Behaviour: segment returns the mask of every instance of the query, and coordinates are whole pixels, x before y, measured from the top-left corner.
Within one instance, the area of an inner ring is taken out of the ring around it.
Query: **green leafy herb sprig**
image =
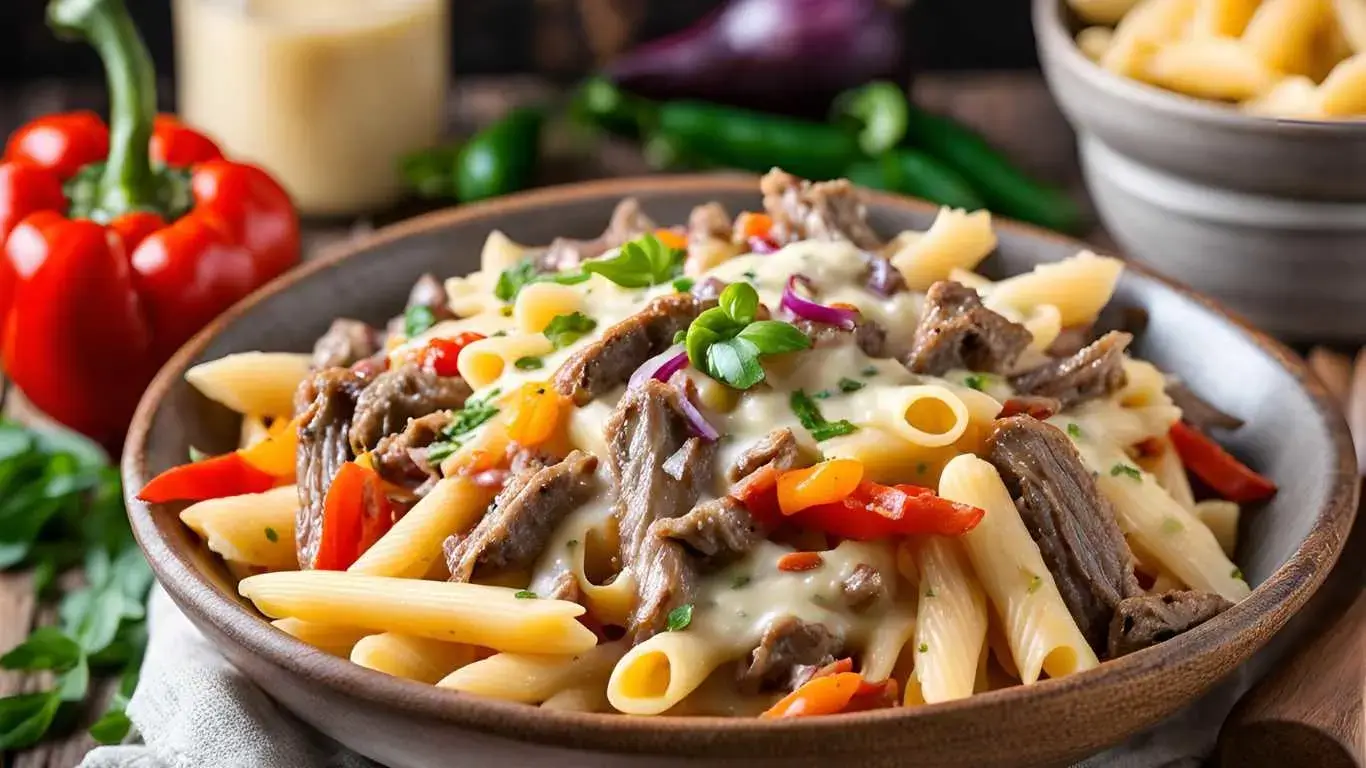
[[[480,427],[499,413],[499,408],[492,403],[501,393],[500,389],[495,388],[482,398],[468,400],[464,408],[453,413],[450,421],[441,431],[441,439],[429,445],[427,459],[432,462],[440,462],[454,453]]]
[[[749,283],[737,282],[729,285],[721,292],[717,306],[702,312],[689,326],[683,339],[690,363],[713,378],[736,389],[748,390],[766,377],[759,359],[764,356],[808,349],[813,344],[807,335],[790,323],[774,320],[756,320],[759,304],[758,294]]]
[[[62,712],[77,709],[90,693],[92,675],[118,673],[123,680],[106,713],[89,730],[101,743],[118,743],[131,727],[124,710],[134,687],[147,639],[144,602],[153,577],[128,528],[118,473],[97,446],[71,433],[29,429],[8,421],[0,421],[0,570],[32,569],[34,588],[40,599],[57,601],[59,624],[35,629],[24,642],[0,655],[0,667],[10,670],[53,673],[56,682],[48,690],[0,698],[0,751],[24,748],[38,742],[57,724],[71,721]],[[62,573],[77,566],[84,566],[84,586],[62,592],[60,585],[68,582]]]

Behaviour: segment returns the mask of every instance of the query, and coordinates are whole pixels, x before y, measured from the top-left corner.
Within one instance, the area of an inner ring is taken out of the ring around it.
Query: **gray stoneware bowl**
[[[1255,588],[1247,600],[1187,634],[1073,677],[1002,690],[947,704],[790,721],[706,718],[646,718],[555,712],[475,697],[389,677],[317,651],[272,627],[240,598],[223,566],[178,519],[179,505],[147,505],[132,496],[153,474],[184,461],[190,446],[223,451],[236,445],[236,419],[183,383],[184,370],[196,363],[244,350],[306,350],[339,313],[379,323],[401,307],[412,282],[425,271],[454,276],[475,268],[483,239],[495,227],[528,244],[599,233],[619,198],[634,194],[658,221],[683,222],[694,204],[717,199],[733,212],[760,206],[756,178],[712,176],[606,181],[544,190],[421,217],[332,251],[253,294],[194,338],[161,371],[140,404],[129,434],[122,468],[133,528],[161,583],[193,622],[245,673],[299,718],[359,753],[400,768],[443,765],[672,766],[884,766],[1022,766],[1058,764],[1112,745],[1194,700],[1261,647],[1296,612],[1329,572],[1353,519],[1357,488],[1350,440],[1333,401],[1291,352],[1237,322],[1197,295],[1139,267],[1124,275],[1115,304],[1143,308],[1152,318],[1135,351],[1180,376],[1196,391],[1250,422],[1232,438],[1231,448],[1281,485],[1276,499],[1244,516],[1237,562]],[[1075,254],[1079,244],[1025,226],[1000,225],[1000,248],[987,266],[1000,275]],[[900,198],[873,196],[870,222],[884,234],[931,224],[934,207]]]
[[[1075,23],[1063,0],[1033,0],[1033,22],[1042,68],[1053,94],[1079,135],[1082,165],[1102,220],[1127,253],[1221,300],[1255,324],[1284,338],[1366,342],[1366,204],[1366,121],[1308,121],[1249,116],[1227,106],[1187,97],[1108,72],[1084,56],[1074,44]]]

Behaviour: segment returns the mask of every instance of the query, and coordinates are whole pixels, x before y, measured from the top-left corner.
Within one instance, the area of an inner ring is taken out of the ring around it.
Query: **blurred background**
[[[451,7],[452,71],[463,74],[535,73],[569,80],[585,73],[638,42],[682,29],[724,4],[719,0],[458,0]],[[913,56],[923,68],[938,70],[1025,69],[1036,67],[1037,60],[1029,22],[1029,3],[1017,0],[916,0],[905,15],[904,30]],[[55,40],[43,21],[44,0],[6,0],[0,4],[0,78],[9,83],[53,76],[102,78],[98,61],[92,51]],[[160,73],[172,73],[174,56],[170,0],[128,0],[128,5],[151,49]]]

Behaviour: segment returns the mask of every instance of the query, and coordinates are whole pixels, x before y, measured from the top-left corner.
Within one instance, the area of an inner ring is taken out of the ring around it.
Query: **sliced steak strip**
[[[659,519],[650,526],[650,535],[672,540],[684,546],[689,554],[704,568],[714,568],[732,562],[751,550],[763,537],[758,525],[743,504],[729,497],[722,497],[698,505],[682,517]]]
[[[440,476],[438,469],[427,460],[428,447],[438,440],[441,432],[451,421],[451,411],[442,410],[409,421],[402,432],[385,436],[379,440],[372,454],[374,467],[381,478],[394,485],[412,490],[416,496],[423,496]]]
[[[807,239],[829,241],[847,241],[864,250],[875,251],[882,247],[882,242],[866,222],[866,212],[858,191],[845,179],[812,183],[775,168],[761,179],[764,208],[774,223],[769,236],[781,244]]]
[[[616,207],[605,231],[599,237],[589,240],[579,240],[567,238],[557,238],[536,260],[537,271],[545,273],[577,268],[585,261],[600,257],[610,250],[655,229],[657,225],[643,211],[635,198],[624,198]]]
[[[295,543],[300,569],[311,569],[315,561],[320,540],[326,494],[341,465],[354,458],[347,437],[357,400],[366,382],[347,368],[335,367],[315,373],[301,384],[295,395],[296,412],[302,416],[298,432],[298,447],[296,455],[297,486],[300,506],[296,514]]]
[[[676,389],[653,379],[643,386],[630,390],[622,398],[605,428],[608,441],[608,460],[618,497],[614,512],[618,524],[623,569],[629,569],[637,582],[637,603],[628,627],[636,643],[663,629],[668,612],[691,599],[696,583],[695,565],[675,542],[649,533],[655,521],[679,517],[689,512],[710,480],[715,447],[692,436],[687,421],[679,409]]]
[[[1203,623],[1230,607],[1232,603],[1219,595],[1197,591],[1170,591],[1160,595],[1146,595],[1128,598],[1119,604],[1109,627],[1108,654],[1111,659],[1160,643]]]
[[[759,644],[752,652],[748,664],[742,661],[737,674],[740,689],[750,694],[762,690],[784,689],[791,690],[810,677],[814,671],[832,662],[842,653],[845,643],[843,635],[820,623],[811,624],[788,614],[775,619],[766,627]]]
[[[553,531],[566,516],[590,497],[594,490],[593,476],[598,459],[577,449],[562,461],[547,467],[511,478],[498,495],[490,509],[471,531],[446,551],[451,581],[470,581],[477,572],[483,575],[531,565],[541,553]]]
[[[841,584],[841,593],[846,605],[853,611],[858,612],[865,610],[880,598],[886,591],[881,572],[871,565],[860,563]]]
[[[912,372],[939,376],[952,368],[964,368],[974,371],[1004,373],[1032,341],[1032,334],[1024,327],[985,307],[974,289],[951,281],[940,281],[932,284],[927,293],[923,312],[915,333],[912,348],[903,362]]]
[[[1224,412],[1198,396],[1191,389],[1179,382],[1170,382],[1165,388],[1166,393],[1181,410],[1183,420],[1205,432],[1213,428],[1232,430],[1242,427],[1245,423],[1242,419]]]
[[[471,393],[470,387],[460,377],[442,377],[415,364],[407,365],[379,374],[361,394],[357,404],[350,431],[350,441],[353,452],[358,455],[377,446],[382,437],[402,431],[409,421],[442,410],[453,410],[462,408]]]
[[[321,370],[338,367],[348,367],[372,356],[380,351],[382,340],[380,332],[361,321],[342,318],[337,318],[331,325],[326,333],[316,341],[312,352],[311,367],[316,370]]]
[[[837,326],[817,322],[802,318],[795,318],[790,322],[810,337],[814,347],[823,347],[838,343],[838,340],[848,334],[852,334],[855,341],[865,354],[874,358],[884,357],[887,332],[878,322],[861,316],[856,319],[853,331],[847,331]]]
[[[1123,387],[1127,380],[1122,365],[1124,351],[1133,337],[1125,332],[1111,331],[1072,356],[1052,362],[1011,377],[1011,383],[1019,393],[1057,399],[1065,409],[1085,401],[1105,396]]]
[[[676,333],[685,329],[700,312],[701,302],[687,294],[671,294],[654,299],[640,311],[611,327],[594,343],[584,348],[565,361],[556,372],[553,381],[556,391],[573,398],[580,406],[626,383],[634,371],[647,360],[669,348]]]
[[[766,465],[772,465],[775,469],[784,470],[795,467],[799,456],[798,444],[790,428],[783,428],[771,432],[756,444],[744,451],[726,471],[725,478],[728,483],[737,483],[748,477]]]
[[[1100,493],[1093,478],[1068,438],[1055,427],[1026,416],[998,420],[986,442],[987,457],[1000,473],[1069,610],[1085,638],[1098,653],[1105,651],[1111,617],[1122,600],[1142,594],[1133,573],[1133,559],[1117,524],[1110,504]]]

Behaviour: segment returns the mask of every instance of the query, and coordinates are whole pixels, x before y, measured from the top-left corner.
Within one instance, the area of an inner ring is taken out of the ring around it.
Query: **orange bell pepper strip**
[[[653,234],[660,243],[671,249],[678,250],[686,250],[688,244],[686,236],[672,229],[666,228],[655,229]]]
[[[382,491],[379,476],[373,471],[353,462],[342,465],[333,480],[325,497],[321,537],[313,568],[321,570],[345,570],[394,524],[392,506]]]
[[[859,690],[863,681],[859,674],[852,672],[837,672],[832,674],[815,677],[786,696],[760,715],[761,718],[770,719],[831,714],[843,711]]]
[[[1241,503],[1260,501],[1274,496],[1278,488],[1273,482],[1249,468],[1196,428],[1179,421],[1171,427],[1169,436],[1176,451],[1185,467],[1224,499]]]
[[[843,538],[863,541],[914,534],[960,535],[974,528],[986,513],[981,509],[941,498],[931,490],[907,484],[888,486],[864,480],[843,500],[807,508],[786,519],[800,526],[817,530]]]
[[[741,241],[748,241],[751,237],[767,238],[772,228],[773,223],[771,217],[764,213],[748,212],[741,212],[737,218],[735,225],[735,229]]]
[[[824,561],[821,555],[817,552],[794,552],[785,554],[776,561],[777,570],[788,572],[802,572],[816,569],[822,566]]]
[[[138,498],[149,503],[160,503],[172,501],[198,501],[267,491],[276,486],[276,477],[248,463],[239,450],[172,468],[158,475],[139,491]]]
[[[291,420],[280,419],[273,423],[264,439],[238,451],[244,460],[252,466],[277,478],[291,478],[295,472],[298,443],[298,429],[303,417],[297,417]]]
[[[554,434],[561,421],[561,414],[567,410],[569,400],[545,383],[529,383],[522,386],[510,403],[507,432],[510,439],[523,446],[534,446],[542,444]]]
[[[811,507],[841,501],[854,492],[863,478],[864,468],[861,462],[846,458],[837,458],[821,462],[809,468],[790,470],[781,474],[777,480],[778,505],[783,514],[789,516]]]

